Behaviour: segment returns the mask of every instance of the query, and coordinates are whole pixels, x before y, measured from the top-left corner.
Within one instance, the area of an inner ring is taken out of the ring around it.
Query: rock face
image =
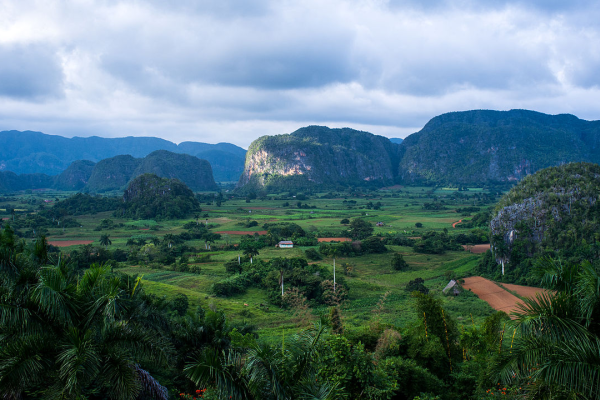
[[[91,192],[100,192],[112,190],[121,190],[133,179],[143,174],[150,173],[165,178],[176,178],[183,182],[193,190],[217,190],[217,186],[213,178],[211,166],[208,162],[186,154],[180,154],[162,150],[157,150],[141,160],[127,155],[114,157],[98,162],[94,168],[85,189]]]
[[[59,190],[76,191],[83,189],[89,181],[96,163],[88,160],[79,160],[73,162],[66,170],[56,177],[54,187]]]
[[[514,254],[513,250],[524,252],[530,257],[545,250],[552,252],[557,251],[568,252],[570,247],[581,244],[582,240],[592,243],[596,240],[597,233],[600,226],[600,194],[600,165],[588,163],[573,163],[562,166],[547,168],[525,178],[499,201],[490,223],[492,247],[496,249],[495,256],[499,263],[508,262]]]
[[[238,183],[238,188],[251,189],[263,188],[296,189],[307,187],[330,187],[340,185],[359,186],[372,183],[382,185],[394,182],[397,173],[399,146],[390,142],[387,138],[347,128],[335,129],[319,126],[309,126],[289,134],[273,136],[263,136],[252,143],[246,155],[245,169]]]
[[[572,115],[550,115],[524,110],[499,111],[477,110],[444,114],[430,120],[422,130],[406,138],[401,145],[402,157],[399,170],[400,179],[407,183],[454,184],[484,185],[491,183],[507,183],[516,182],[541,169],[566,163],[583,161],[600,162],[600,121],[584,121]]]

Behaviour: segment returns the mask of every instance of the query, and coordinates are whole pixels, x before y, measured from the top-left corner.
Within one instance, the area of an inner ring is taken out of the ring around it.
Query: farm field
[[[522,303],[521,298],[535,298],[536,294],[541,294],[546,292],[544,289],[519,285],[504,283],[500,284],[479,276],[473,276],[464,278],[463,288],[471,291],[481,299],[487,302],[490,306],[496,310],[508,313],[518,310],[517,304]],[[516,296],[511,292],[517,293]]]
[[[128,254],[135,250],[142,255],[135,262],[121,261],[115,269],[129,275],[141,277],[147,292],[170,298],[182,293],[188,297],[191,311],[198,306],[222,309],[232,322],[254,324],[261,336],[275,340],[287,331],[294,331],[307,321],[294,312],[271,303],[267,291],[260,287],[250,287],[243,293],[220,298],[213,293],[213,285],[232,276],[224,268],[224,263],[243,255],[239,245],[245,235],[256,237],[269,234],[264,224],[293,223],[317,238],[317,244],[350,240],[346,221],[361,218],[374,226],[373,234],[391,238],[396,237],[417,240],[430,231],[454,235],[471,232],[462,226],[470,219],[471,213],[457,210],[470,208],[477,210],[493,205],[493,198],[485,198],[486,191],[478,189],[462,192],[450,189],[435,189],[424,187],[393,187],[385,190],[351,193],[319,193],[308,195],[269,195],[263,198],[245,198],[225,195],[225,200],[218,206],[215,201],[202,201],[200,213],[181,220],[135,220],[117,217],[110,211],[72,216],[77,222],[76,227],[49,227],[45,232],[50,243],[66,253],[81,249],[83,245],[103,247],[111,251],[119,249]],[[460,250],[447,250],[438,254],[417,252],[412,247],[388,244],[386,253],[336,257],[336,272],[348,287],[348,297],[342,307],[342,318],[346,329],[360,331],[374,319],[374,308],[380,307],[380,322],[404,328],[417,319],[411,294],[405,289],[409,282],[421,278],[428,291],[442,299],[445,308],[462,324],[479,323],[494,310],[488,303],[467,291],[459,296],[442,296],[441,291],[450,279],[468,277],[479,261],[482,255]],[[187,264],[194,272],[178,272],[179,255],[174,265],[163,265],[151,259],[158,249],[151,241],[162,242],[169,235],[178,235],[187,232],[186,224],[204,224],[220,238],[210,243],[197,239],[186,240],[184,245],[194,250],[186,250]],[[68,197],[63,191],[26,194],[0,202],[0,207],[15,204],[22,208],[28,205],[31,212],[37,212],[40,200]],[[281,249],[271,246],[260,249],[256,259],[265,262],[281,257],[290,258],[305,257],[308,249],[320,250],[318,245]],[[409,267],[406,271],[395,271],[390,267],[393,254],[401,254]],[[311,302],[307,319],[315,319],[320,314],[328,312],[328,306]],[[324,254],[321,260],[309,260],[309,264],[333,271],[333,258]],[[110,245],[100,246],[101,235],[110,236]],[[101,221],[111,220],[111,229],[99,229]],[[131,241],[143,241],[143,246],[133,246]]]

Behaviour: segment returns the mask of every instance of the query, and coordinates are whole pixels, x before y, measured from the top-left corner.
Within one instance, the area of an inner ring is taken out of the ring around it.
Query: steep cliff
[[[443,114],[430,120],[422,130],[405,138],[401,145],[402,156],[399,172],[400,180],[409,183],[456,184],[483,185],[494,182],[516,182],[540,169],[565,163],[583,161],[600,162],[600,121],[584,121],[572,115],[550,115],[524,110],[498,111],[476,110]]]
[[[333,187],[339,185],[347,185],[358,186],[368,184],[388,184],[394,181],[399,160],[398,155],[399,146],[390,142],[387,138],[347,128],[335,129],[319,126],[309,126],[288,134],[272,136],[264,136],[254,141],[250,146],[246,155],[245,168],[238,184],[238,188],[250,189],[251,188],[294,189],[308,187]]]

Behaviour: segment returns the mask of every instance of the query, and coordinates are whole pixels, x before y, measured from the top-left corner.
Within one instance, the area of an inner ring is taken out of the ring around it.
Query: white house
[[[280,248],[293,248],[293,242],[291,241],[280,241],[277,246]]]

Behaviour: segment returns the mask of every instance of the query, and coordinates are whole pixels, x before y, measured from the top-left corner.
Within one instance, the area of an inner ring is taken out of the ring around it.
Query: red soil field
[[[520,296],[525,297],[535,298],[536,294],[541,294],[549,292],[543,288],[530,287],[513,284],[501,283],[505,288],[516,293]]]
[[[470,251],[471,253],[478,254],[484,253],[488,250],[490,249],[490,244],[480,244],[476,245],[465,245],[461,246],[466,250],[464,251]]]
[[[214,233],[221,234],[241,235],[253,235],[254,233],[258,233],[259,235],[263,235],[267,234],[267,231],[218,231]]]
[[[49,244],[58,247],[66,247],[76,245],[85,245],[90,244],[94,241],[90,240],[52,240],[48,241]]]
[[[499,286],[494,282],[482,277],[477,276],[475,277],[469,277],[464,279],[465,283],[461,285],[465,289],[469,289],[481,299],[487,302],[494,309],[508,313],[516,309],[516,305],[520,302],[520,299]]]
[[[343,237],[339,237],[335,238],[335,237],[333,238],[318,238],[318,242],[348,242],[352,241],[352,239]]]

